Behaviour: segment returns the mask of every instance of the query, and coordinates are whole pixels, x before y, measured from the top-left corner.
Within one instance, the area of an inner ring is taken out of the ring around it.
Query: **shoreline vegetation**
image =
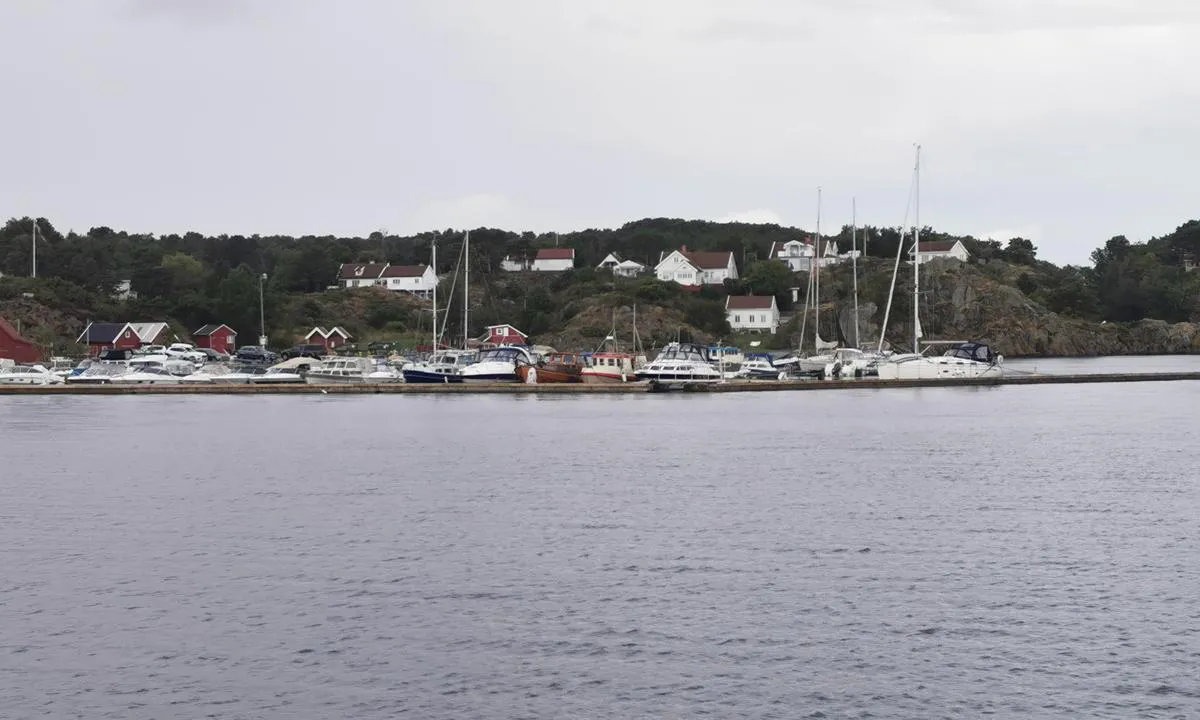
[[[402,237],[375,232],[367,237],[148,235],[97,227],[82,233],[58,231],[48,219],[37,219],[37,278],[31,278],[34,219],[9,219],[0,230],[0,315],[53,354],[82,355],[75,340],[89,321],[167,321],[182,341],[203,324],[224,323],[238,330],[240,345],[254,344],[259,332],[259,282],[265,272],[262,302],[271,347],[289,348],[314,326],[342,326],[351,331],[359,348],[382,341],[400,348],[429,344],[431,315],[428,301],[382,288],[334,288],[340,263],[373,261],[404,265],[427,264],[435,238],[443,293],[449,290],[462,245],[462,232],[449,230]],[[649,349],[678,338],[700,342],[720,342],[769,351],[794,350],[800,340],[806,276],[769,257],[773,244],[812,238],[812,232],[773,225],[659,219],[638,220],[615,229],[539,234],[484,228],[471,230],[470,337],[479,337],[486,326],[509,323],[528,334],[531,342],[571,350],[593,350],[613,331],[625,346],[632,341],[634,307],[640,339]],[[1092,253],[1090,266],[1059,266],[1037,259],[1037,248],[1029,239],[982,240],[921,229],[922,242],[962,242],[970,254],[968,261],[941,259],[922,263],[922,327],[926,340],[981,340],[1006,357],[1066,357],[1200,353],[1200,273],[1192,272],[1200,253],[1200,221],[1193,220],[1142,244],[1113,236]],[[821,337],[852,345],[857,324],[860,344],[878,344],[901,234],[898,228],[859,227],[859,249],[865,233],[865,253],[858,261],[858,323],[855,319],[850,261],[821,269]],[[683,246],[696,251],[731,251],[736,259],[740,279],[692,291],[652,276],[660,255]],[[723,301],[730,294],[774,295],[784,320],[775,335],[734,334],[727,324]],[[901,263],[885,339],[892,348],[904,348],[912,333],[910,268]],[[574,247],[575,269],[562,272],[508,272],[499,268],[504,257],[531,258],[540,247]],[[623,279],[594,268],[610,253],[648,265],[646,275]],[[445,313],[447,338],[463,337],[461,287],[439,310]],[[851,249],[851,228],[821,236],[845,253]],[[812,349],[812,313],[802,348]]]

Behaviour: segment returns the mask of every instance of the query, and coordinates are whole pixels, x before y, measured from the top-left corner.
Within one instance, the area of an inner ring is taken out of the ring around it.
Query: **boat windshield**
[[[514,347],[502,347],[484,351],[480,357],[479,362],[510,362],[525,361],[527,357],[525,353],[519,349]]]
[[[663,348],[655,361],[669,360],[706,362],[707,359],[702,351],[696,346],[688,344],[672,344]]]

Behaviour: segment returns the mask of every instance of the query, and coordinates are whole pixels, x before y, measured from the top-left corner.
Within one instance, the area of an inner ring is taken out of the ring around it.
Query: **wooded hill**
[[[263,293],[271,344],[286,347],[313,325],[344,325],[360,339],[414,340],[428,333],[430,318],[425,302],[377,289],[332,290],[340,263],[371,260],[399,264],[428,263],[431,241],[438,240],[439,274],[453,274],[461,253],[462,232],[449,230],[402,237],[375,233],[367,237],[148,235],[97,227],[83,233],[61,233],[49,219],[38,219],[38,279],[30,280],[33,219],[10,219],[0,231],[0,315],[20,324],[27,336],[65,353],[88,320],[166,320],[183,336],[208,322],[224,322],[238,330],[245,345],[258,335],[260,273],[268,274]],[[771,243],[811,237],[810,231],[778,226],[646,218],[617,228],[542,235],[482,228],[471,231],[471,336],[478,336],[487,324],[510,322],[538,340],[563,347],[594,347],[616,322],[620,334],[628,336],[634,304],[643,340],[662,343],[682,333],[700,340],[729,337],[722,304],[725,293],[775,294],[786,314],[793,311],[791,287],[804,287],[805,278],[768,259]],[[1200,275],[1187,270],[1200,253],[1200,221],[1191,221],[1144,244],[1113,236],[1093,253],[1090,266],[1056,266],[1038,259],[1035,245],[1023,237],[997,241],[947,235],[925,227],[922,240],[961,240],[973,256],[967,264],[939,262],[930,271],[923,327],[989,340],[1007,355],[1182,351],[1187,328],[1174,328],[1165,347],[1132,331],[1116,345],[1087,337],[1112,337],[1120,327],[1101,329],[1098,323],[1125,324],[1153,320],[1166,325],[1200,320]],[[610,251],[653,267],[662,252],[682,247],[734,252],[742,279],[694,294],[650,277],[618,281],[594,268]],[[880,325],[900,234],[896,228],[868,227],[860,278],[861,325]],[[563,273],[506,273],[498,269],[503,257],[532,257],[538,248],[558,245],[576,249],[576,270]],[[843,318],[848,306],[846,264],[829,273],[828,318]],[[898,302],[888,336],[903,345],[909,302]],[[461,337],[461,297],[448,315],[448,335]],[[790,348],[797,339],[796,327],[788,326],[767,344]],[[120,302],[113,295],[125,279],[138,297]],[[831,235],[843,253],[850,249],[850,228]],[[974,315],[971,308],[991,306],[992,315]],[[902,266],[900,293],[909,272]],[[846,327],[835,330],[846,340]]]

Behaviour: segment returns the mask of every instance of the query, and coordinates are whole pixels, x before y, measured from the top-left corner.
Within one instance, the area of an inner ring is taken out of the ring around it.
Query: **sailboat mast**
[[[917,144],[916,149],[916,159],[914,171],[914,223],[913,258],[914,264],[913,283],[914,287],[913,296],[913,350],[917,355],[921,353],[920,344],[921,332],[919,316],[919,276],[920,254],[919,246],[920,242],[920,161],[921,146]]]
[[[34,217],[32,227],[32,259],[31,278],[37,278],[37,238],[38,230],[37,219]]]
[[[437,238],[435,234],[431,242],[431,266],[434,272],[435,280],[432,295],[432,318],[433,316],[432,329],[433,341],[431,353],[436,353],[438,349],[438,340],[439,336],[438,329],[437,283],[437,255],[436,246]]]
[[[860,346],[859,333],[859,314],[857,280],[857,266],[856,262],[857,254],[857,235],[856,212],[856,198],[852,198],[852,268],[853,286],[854,334],[854,345],[856,348]]]
[[[469,321],[469,229],[464,234],[464,252],[463,256],[464,266],[463,319],[463,350],[468,349]]]
[[[817,187],[816,239],[814,245],[814,264],[813,268],[814,286],[813,290],[814,296],[814,346],[816,354],[820,352],[819,316],[820,300],[820,278],[819,274],[821,247],[821,206],[822,188]]]

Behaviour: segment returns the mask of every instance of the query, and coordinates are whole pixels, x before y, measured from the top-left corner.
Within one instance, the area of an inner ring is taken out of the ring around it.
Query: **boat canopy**
[[[992,363],[996,361],[996,356],[988,345],[980,342],[972,341],[959,345],[944,354],[947,356],[971,360],[979,362]]]

